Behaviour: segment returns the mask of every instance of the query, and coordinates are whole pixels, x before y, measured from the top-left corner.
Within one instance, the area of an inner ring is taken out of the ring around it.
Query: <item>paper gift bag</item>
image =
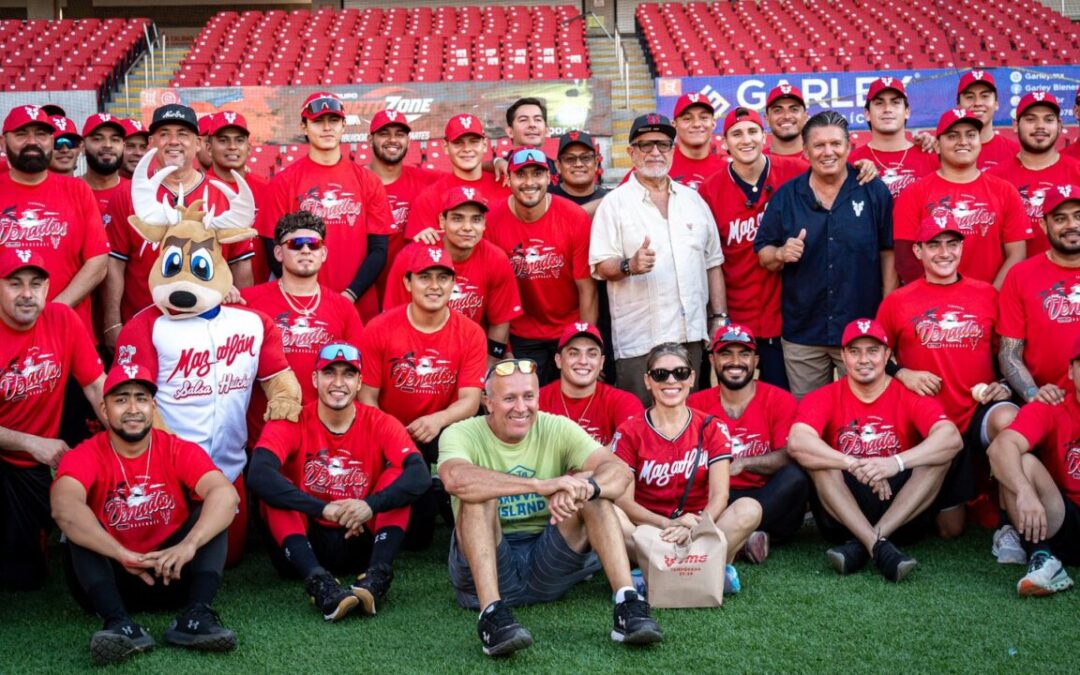
[[[702,514],[702,519],[692,531],[690,540],[685,546],[663,541],[660,537],[661,529],[650,525],[640,525],[634,531],[633,540],[638,552],[638,563],[643,572],[650,606],[658,608],[714,607],[722,605],[725,573],[727,545],[726,538],[707,514]]]

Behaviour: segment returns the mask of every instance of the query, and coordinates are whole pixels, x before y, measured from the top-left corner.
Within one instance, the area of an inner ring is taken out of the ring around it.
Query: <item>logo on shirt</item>
[[[765,455],[771,451],[771,446],[768,439],[763,439],[761,434],[751,434],[743,431],[732,436],[732,454],[736,457],[752,457]]]
[[[341,448],[333,451],[323,447],[316,454],[309,456],[304,466],[304,487],[310,493],[324,494],[337,498],[361,498],[366,495],[369,479],[363,468],[363,463]]]
[[[954,200],[952,195],[945,195],[936,204],[932,204],[928,207],[931,217],[944,217],[947,211],[951,214],[957,226],[965,236],[977,235],[985,237],[989,229],[995,223],[996,215],[986,203],[977,201],[973,195],[961,195]]]
[[[895,198],[906,188],[915,182],[916,177],[913,171],[898,163],[892,166],[884,168],[880,177],[888,188],[891,195]]]
[[[733,244],[751,243],[755,240],[763,215],[763,211],[746,219],[737,219],[730,221],[728,228],[728,232],[726,244],[729,246]]]
[[[852,204],[854,212],[856,217],[860,217],[864,209],[865,201],[854,202],[853,200]]]
[[[837,439],[838,450],[844,454],[861,457],[887,457],[903,451],[899,439],[895,432],[893,425],[885,423],[883,419],[877,416],[868,416],[863,420],[855,419],[848,423],[839,433]]]
[[[548,507],[545,498],[535,492],[517,495],[499,497],[499,514],[500,520],[512,520],[525,519],[539,513],[543,513]],[[521,465],[517,465],[506,472],[507,474],[526,478],[533,478],[536,474],[535,470]]]
[[[1066,444],[1066,451],[1064,459],[1065,470],[1068,475],[1074,479],[1080,480],[1080,438],[1071,441]]]
[[[275,316],[274,321],[281,333],[283,347],[286,354],[297,352],[314,352],[320,347],[330,342],[334,337],[327,328],[326,322],[313,317],[296,316],[287,311]]]
[[[476,320],[480,318],[479,314],[484,302],[482,290],[474,284],[470,283],[468,279],[459,275],[456,279],[449,301],[450,308],[459,312],[468,318]]]
[[[1080,320],[1080,283],[1074,280],[1069,286],[1063,281],[1057,282],[1049,289],[1040,293],[1044,310],[1050,320],[1058,323],[1067,324]]]
[[[175,498],[165,490],[165,483],[151,483],[149,476],[140,476],[141,481],[129,486],[126,482],[119,484],[108,496],[103,508],[106,527],[118,531],[124,531],[136,528],[158,525],[165,525],[170,523],[176,504]]]
[[[1033,219],[1042,217],[1046,194],[1050,187],[1044,183],[1042,186],[1036,187],[1028,185],[1023,185],[1018,188],[1021,198],[1025,206],[1025,210],[1028,216]]]
[[[450,390],[457,382],[457,375],[450,361],[442,358],[437,350],[427,349],[421,354],[409,352],[402,356],[391,358],[390,377],[392,386],[405,393],[414,394],[439,394]]]
[[[411,209],[411,202],[398,200],[396,196],[388,194],[388,201],[393,218],[393,222],[391,229],[397,231],[403,231]]]
[[[682,458],[672,461],[661,463],[656,460],[645,460],[639,472],[638,481],[647,485],[653,484],[660,488],[668,485],[674,477],[681,477],[687,480],[696,467],[708,467],[708,452],[703,450],[700,454],[700,458],[695,468],[693,460],[697,448],[691,448],[685,452]]]
[[[16,402],[41,393],[54,390],[60,381],[62,373],[61,363],[53,353],[43,353],[39,347],[34,346],[29,348],[21,359],[17,357],[11,360],[0,376],[0,394],[5,402]]]
[[[963,347],[975,349],[983,339],[985,334],[978,316],[967,312],[964,308],[954,305],[948,305],[942,308],[931,308],[911,320],[917,337],[921,345],[926,348]]]
[[[547,245],[544,241],[537,239],[530,239],[528,243],[522,242],[515,246],[510,255],[510,261],[516,278],[523,279],[556,279],[560,277],[562,270],[566,263],[565,259],[555,246]]]
[[[0,210],[0,245],[19,244],[25,246],[51,246],[54,250],[59,248],[68,231],[68,223],[60,219],[59,212],[48,210],[47,206],[39,202],[29,202],[21,210],[16,204]]]
[[[299,209],[317,215],[327,222],[344,220],[350,227],[354,226],[357,218],[361,212],[361,204],[353,198],[353,193],[345,192],[339,184],[330,183],[324,191],[318,186],[313,186],[303,195],[298,198],[299,204]]]
[[[256,357],[255,346],[255,337],[250,335],[234,334],[227,338],[224,343],[217,347],[215,354],[216,358],[211,360],[211,349],[198,350],[194,348],[183,349],[174,368],[165,381],[171,382],[178,373],[185,380],[194,375],[199,378],[205,378],[210,374],[212,365],[231,367],[241,355]]]

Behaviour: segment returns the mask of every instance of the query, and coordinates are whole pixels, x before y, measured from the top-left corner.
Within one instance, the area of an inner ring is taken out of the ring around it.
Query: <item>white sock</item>
[[[626,592],[634,592],[636,595],[636,589],[632,586],[620,587],[616,592],[615,595],[616,604],[620,604],[626,600]]]

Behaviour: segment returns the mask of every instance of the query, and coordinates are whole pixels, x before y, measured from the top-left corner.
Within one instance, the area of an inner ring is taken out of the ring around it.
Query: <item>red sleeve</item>
[[[382,386],[382,369],[385,358],[384,351],[384,341],[389,331],[383,330],[375,330],[384,322],[367,324],[362,333],[360,348],[362,359],[362,384],[380,390]]]
[[[257,313],[263,324],[264,332],[264,338],[259,356],[259,364],[257,377],[260,381],[268,379],[289,368],[288,362],[285,355],[280,331],[269,317],[261,312]]]
[[[344,323],[342,337],[347,343],[357,346],[361,343],[364,325],[353,304],[345,300],[342,304],[343,306],[342,311],[344,318]]]
[[[68,339],[67,353],[71,356],[70,366],[72,374],[81,387],[86,387],[103,374],[103,365],[95,347],[86,331],[73,329],[82,322],[73,309],[63,305],[57,305],[63,309],[66,325],[65,329]]]
[[[623,461],[634,470],[635,476],[637,472],[638,464],[637,448],[639,440],[635,431],[631,423],[625,423],[618,426],[612,445],[612,451],[614,455]]]
[[[379,423],[373,426],[373,434],[380,440],[381,453],[389,466],[402,469],[405,458],[412,454],[420,454],[405,428],[397,419],[388,414],[383,414]]]
[[[463,326],[463,342],[460,347],[464,356],[458,378],[458,384],[459,388],[483,387],[487,364],[486,336],[483,330],[479,325],[463,316],[457,315]]]
[[[367,235],[389,235],[393,233],[394,219],[389,205],[389,201],[381,181],[375,174],[365,167],[357,167],[361,173],[361,178],[365,186],[365,200],[364,205],[367,210],[366,229]]]
[[[572,267],[575,280],[591,279],[589,260],[589,249],[591,233],[591,220],[582,208],[571,202],[567,202],[573,207],[571,211],[574,221],[572,230],[573,234],[572,251]]]
[[[288,207],[285,203],[287,186],[286,181],[288,174],[279,174],[268,184],[267,188],[263,193],[263,199],[257,213],[256,228],[261,237],[272,239],[276,224],[282,215],[288,212]]]
[[[892,345],[894,353],[899,343],[900,328],[897,324],[897,302],[895,292],[884,298],[879,306],[876,318],[883,328],[889,340],[889,344]]]
[[[88,493],[92,489],[97,479],[97,464],[94,460],[94,451],[93,446],[96,442],[96,437],[92,437],[61,457],[54,481],[64,476],[68,476],[78,481]]]
[[[798,404],[794,421],[808,425],[816,431],[820,437],[824,438],[826,429],[830,421],[832,390],[832,385],[827,385],[807,394]]]
[[[255,446],[257,448],[265,448],[277,457],[284,467],[293,451],[300,446],[299,434],[300,430],[300,424],[284,420],[268,421],[263,428],[262,432]]]
[[[1051,434],[1055,427],[1056,420],[1053,406],[1037,401],[1024,405],[1008,428],[1018,433],[1025,438],[1029,444],[1029,451],[1033,450]]]
[[[223,245],[223,255],[228,264],[233,264],[253,257],[255,253],[254,243],[257,238],[253,238],[244,241]]]
[[[81,214],[83,230],[82,261],[86,261],[97,256],[109,253],[110,247],[98,204],[95,199],[92,192],[85,182],[76,179],[77,188],[72,196],[78,200],[78,208]]]
[[[797,408],[797,400],[786,391],[778,390],[770,398],[768,407],[771,425],[770,431],[771,437],[771,447],[775,449],[786,448],[791,427],[795,420]]]
[[[1002,228],[1003,239],[1006,244],[1031,239],[1034,235],[1031,218],[1027,215],[1026,208],[1018,191],[1009,183],[1009,190],[1000,190],[1002,201],[1002,213],[1003,217]]]
[[[1000,336],[1015,339],[1024,339],[1026,334],[1024,306],[1021,297],[1021,291],[1018,280],[1018,274],[1019,266],[1014,266],[1007,273],[998,296],[998,311],[997,332]]]
[[[492,255],[488,278],[486,317],[489,325],[495,325],[504,323],[523,315],[522,303],[518,285],[511,266],[508,259],[502,251],[495,249],[496,255]]]
[[[917,183],[900,193],[894,204],[893,211],[893,240],[905,240],[909,242],[913,241],[916,237],[922,214],[924,197],[922,188]]]
[[[131,319],[121,330],[118,336],[115,354],[115,364],[134,363],[146,367],[156,381],[158,376],[158,359],[153,342],[152,330],[159,310],[153,307],[144,310]]]
[[[949,421],[941,404],[935,397],[918,395],[903,387],[897,380],[896,385],[901,387],[906,415],[916,428],[924,439],[928,436],[933,426],[941,421]]]
[[[440,188],[441,182],[432,185],[420,192],[416,199],[411,205],[405,229],[405,235],[406,239],[412,240],[419,232],[430,227],[438,230],[438,218],[436,202],[441,193]]]
[[[173,444],[173,463],[176,474],[182,484],[193,493],[197,484],[206,474],[218,470],[208,454],[198,445],[174,436],[170,439]]]

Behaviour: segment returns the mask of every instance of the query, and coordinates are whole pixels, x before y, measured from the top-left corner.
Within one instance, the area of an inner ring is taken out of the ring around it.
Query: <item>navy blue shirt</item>
[[[780,186],[769,202],[754,242],[754,250],[759,251],[766,246],[783,246],[788,238],[797,237],[800,230],[806,228],[805,249],[799,262],[786,264],[782,270],[781,312],[783,337],[790,342],[807,345],[839,346],[844,327],[855,318],[875,317],[882,298],[882,279],[880,252],[892,249],[892,197],[880,178],[860,187],[855,168],[849,165],[847,177],[829,211],[819,204],[809,184],[810,171]]]

